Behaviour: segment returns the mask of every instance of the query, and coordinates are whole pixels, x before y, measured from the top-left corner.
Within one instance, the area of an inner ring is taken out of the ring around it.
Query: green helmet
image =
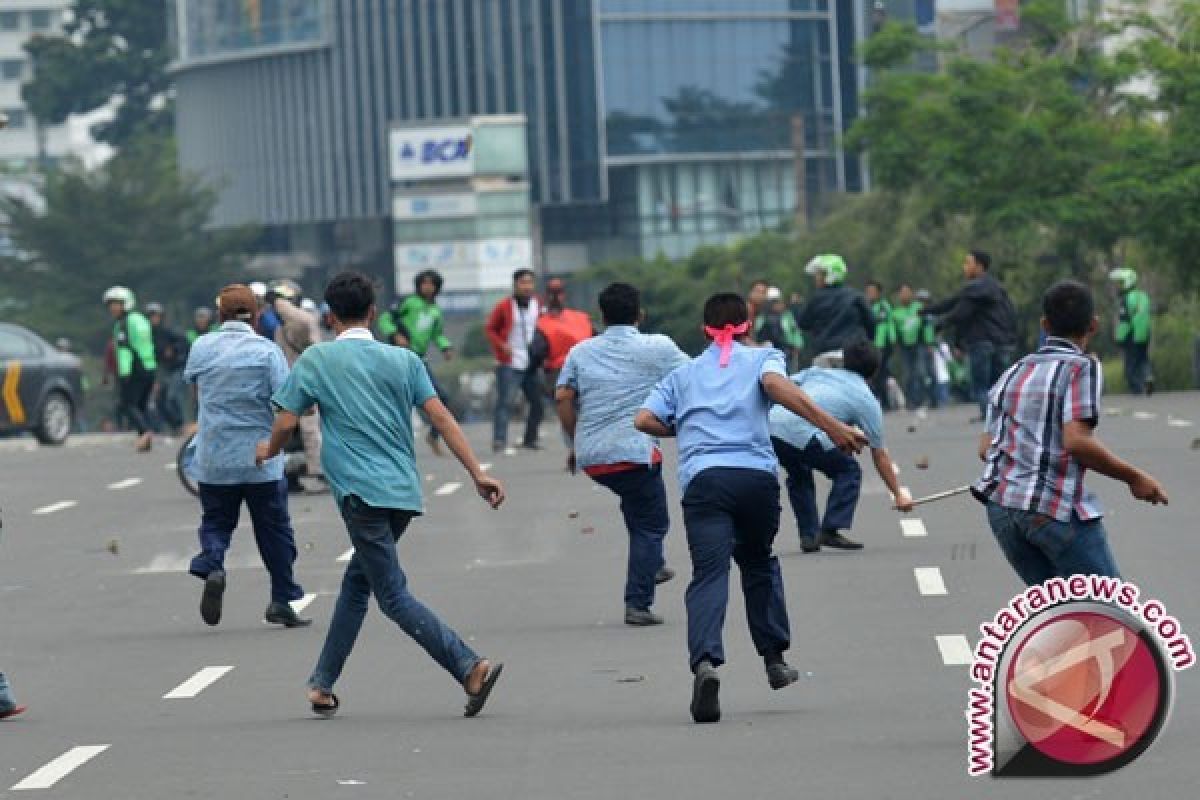
[[[106,305],[112,302],[120,302],[123,306],[126,312],[133,311],[136,305],[134,293],[128,288],[121,286],[114,286],[106,290],[103,296],[103,303]]]
[[[1127,291],[1131,290],[1136,286],[1138,277],[1137,273],[1134,269],[1127,267],[1121,267],[1111,270],[1108,276],[1110,282],[1118,284],[1122,291]]]
[[[839,254],[823,254],[815,257],[807,264],[805,272],[811,275],[819,272],[824,273],[826,283],[830,285],[840,284],[845,280],[848,270],[844,260]]]

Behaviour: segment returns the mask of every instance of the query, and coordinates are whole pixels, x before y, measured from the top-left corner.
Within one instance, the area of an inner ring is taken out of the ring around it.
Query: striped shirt
[[[1039,513],[1067,522],[1073,514],[1086,521],[1103,515],[1095,497],[1084,489],[1085,468],[1065,451],[1063,434],[1066,423],[1078,420],[1097,425],[1103,376],[1099,364],[1066,339],[1050,337],[1037,352],[1023,358],[1005,372],[988,393],[987,431],[990,438],[984,474],[974,486],[976,495],[1005,507]]]

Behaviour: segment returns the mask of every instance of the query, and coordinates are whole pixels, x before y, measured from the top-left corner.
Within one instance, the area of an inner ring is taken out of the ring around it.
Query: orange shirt
[[[590,317],[585,312],[569,309],[564,309],[560,312],[545,311],[538,319],[537,326],[546,338],[549,346],[549,352],[544,367],[555,371],[561,369],[571,348],[577,343],[593,336],[594,331]]]

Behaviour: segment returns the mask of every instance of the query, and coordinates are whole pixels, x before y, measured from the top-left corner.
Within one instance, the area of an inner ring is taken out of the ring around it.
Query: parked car
[[[0,433],[29,431],[43,444],[62,445],[74,428],[76,416],[82,405],[82,372],[80,362],[76,356],[59,351],[31,331],[17,325],[0,323]]]

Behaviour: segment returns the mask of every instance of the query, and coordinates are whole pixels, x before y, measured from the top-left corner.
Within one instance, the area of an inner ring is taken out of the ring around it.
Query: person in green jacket
[[[1138,276],[1136,271],[1128,267],[1113,269],[1109,274],[1109,279],[1118,294],[1118,314],[1115,333],[1116,343],[1122,347],[1125,379],[1129,389],[1134,395],[1153,394],[1154,381],[1148,352],[1152,325],[1151,303],[1148,294],[1137,287]]]
[[[448,396],[438,381],[429,365],[428,352],[431,342],[440,350],[445,360],[451,360],[454,354],[452,342],[445,334],[442,311],[435,301],[443,286],[443,277],[435,270],[424,270],[414,277],[414,293],[380,316],[377,324],[381,337],[390,344],[407,347],[423,360],[431,383],[442,404],[449,406]],[[443,454],[437,429],[431,425],[425,439],[436,456]]]
[[[152,327],[148,319],[135,309],[136,302],[133,292],[126,287],[113,286],[104,293],[103,299],[114,322],[112,337],[118,387],[118,418],[123,416],[131,421],[138,434],[136,449],[140,452],[147,452],[152,448],[153,434],[148,415],[148,405],[155,384],[157,367]]]
[[[864,293],[874,324],[874,336],[873,341],[881,356],[881,365],[879,370],[871,381],[871,388],[880,402],[884,410],[890,410],[892,405],[889,398],[888,382],[891,377],[890,360],[897,339],[895,326],[892,319],[892,307],[884,295],[882,284],[874,279],[866,282]]]

